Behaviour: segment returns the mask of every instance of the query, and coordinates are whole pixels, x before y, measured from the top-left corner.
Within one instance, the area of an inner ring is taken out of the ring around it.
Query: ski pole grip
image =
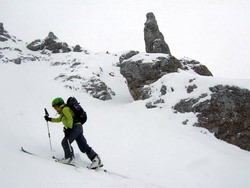
[[[49,116],[49,114],[46,108],[44,108],[45,112],[45,115],[48,116]]]

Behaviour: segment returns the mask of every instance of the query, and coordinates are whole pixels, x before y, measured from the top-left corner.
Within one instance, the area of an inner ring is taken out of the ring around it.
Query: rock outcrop
[[[16,37],[9,34],[8,31],[5,30],[3,24],[4,23],[0,23],[0,42],[4,42],[10,40],[14,42],[15,42],[22,41],[16,38]]]
[[[121,74],[126,78],[128,87],[131,94],[134,100],[142,100],[146,99],[150,97],[150,91],[144,86],[151,84],[156,81],[164,75],[171,73],[178,72],[178,70],[183,70],[187,71],[191,70],[195,72],[200,75],[207,76],[212,76],[212,74],[207,68],[207,67],[201,64],[197,61],[189,59],[184,59],[178,60],[173,56],[167,55],[161,54],[163,55],[146,54],[140,53],[136,53],[133,51],[131,51],[126,54],[124,54],[120,57],[120,61],[123,60],[120,65],[121,69],[120,70]],[[128,56],[130,58],[124,58]]]
[[[60,42],[60,40],[55,36],[53,32],[49,32],[48,36],[43,40],[38,39],[34,41],[27,45],[27,48],[32,51],[37,51],[42,50],[40,51],[48,50],[52,52],[53,53],[65,53],[73,51],[76,52],[81,52],[83,51],[79,45],[77,45],[74,47],[69,47],[69,45],[65,42]]]
[[[23,48],[25,45],[25,43],[23,41],[12,35],[7,31],[5,29],[2,22],[1,24],[0,22],[0,63],[9,63],[20,64],[24,62],[33,61],[37,60],[39,58],[37,57],[36,57],[31,54],[28,54],[24,51],[27,51]]]
[[[190,112],[197,114],[198,122],[194,125],[197,126],[207,128],[210,132],[214,132],[215,136],[220,139],[240,147],[241,148],[250,151],[250,91],[246,89],[242,89],[238,87],[225,85],[217,85],[217,86],[209,88],[212,93],[211,95],[211,99],[200,102],[199,101],[201,98],[206,97],[206,94],[198,98],[194,99],[184,99],[175,105],[174,109],[181,113]]]
[[[146,49],[147,54],[148,53],[163,53],[170,54],[171,56],[170,50],[166,42],[165,42],[163,34],[160,31],[155,17],[153,13],[151,12],[146,14],[147,19],[144,25],[144,37]]]
[[[43,40],[38,39],[34,41],[27,45],[27,48],[32,51],[47,50],[51,51],[53,53],[58,53],[63,52],[61,53],[69,52],[72,50],[69,48],[67,43],[63,42],[59,42],[57,37],[55,36],[53,32],[50,32],[47,37]]]
[[[119,63],[122,63],[123,61],[128,59],[135,55],[139,54],[139,51],[134,51],[132,50],[128,52],[123,54],[119,57]]]
[[[7,31],[6,32],[3,26],[3,23],[0,23],[0,42],[2,42],[6,41],[11,38]]]
[[[189,58],[183,58],[179,60],[182,65],[182,70],[189,71],[187,70],[192,70],[199,75],[204,76],[213,76],[213,75],[209,69],[204,65],[197,61]]]
[[[112,99],[111,95],[115,95],[115,93],[102,81],[98,78],[93,77],[90,79],[85,83],[82,86],[85,91],[95,98],[106,101]]]
[[[87,93],[94,98],[105,101],[107,100],[111,100],[113,95],[114,96],[115,96],[115,92],[106,84],[102,78],[102,74],[103,70],[100,68],[101,69],[95,72],[89,71],[88,72],[88,67],[84,65],[85,63],[80,59],[75,59],[77,58],[71,59],[70,57],[66,58],[64,62],[54,62],[50,64],[53,66],[67,66],[67,68],[64,73],[62,73],[54,79],[64,83],[66,88],[77,91],[82,91]],[[83,73],[79,74],[78,70],[84,70],[85,74]]]

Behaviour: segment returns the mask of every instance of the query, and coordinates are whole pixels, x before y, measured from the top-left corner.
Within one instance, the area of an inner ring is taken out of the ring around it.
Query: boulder
[[[131,51],[123,53],[119,58],[119,62],[122,63],[123,61],[128,59],[134,56],[135,55],[139,54],[139,51],[137,51],[131,50]]]
[[[155,17],[153,13],[151,12],[149,13],[147,13],[146,17],[147,19],[144,25],[144,37],[146,49],[147,54],[148,53],[163,53],[170,54],[171,56],[170,50],[166,42],[165,42],[163,34],[160,31]]]
[[[53,53],[57,53],[64,52],[62,53],[69,52],[72,50],[68,47],[68,44],[64,42],[59,42],[57,37],[52,33],[54,32],[50,32],[44,41],[45,49],[46,49],[52,52]]]
[[[45,47],[45,45],[43,41],[39,39],[36,40],[27,45],[27,48],[32,51],[36,51],[43,50]]]
[[[76,45],[73,49],[74,52],[82,52],[83,51],[80,45]]]
[[[53,53],[65,53],[70,52],[73,50],[75,52],[81,52],[83,51],[79,45],[77,45],[73,48],[69,47],[67,43],[63,42],[59,42],[61,41],[55,36],[53,32],[49,32],[48,36],[43,40],[38,39],[34,41],[27,45],[27,48],[32,51],[38,51],[43,50],[41,51],[47,50],[51,51]]]
[[[181,60],[180,58],[180,63],[181,63],[183,68],[181,69],[186,70],[191,70],[195,72],[200,75],[205,76],[213,76],[213,75],[207,67],[199,62],[195,60],[188,58],[182,58]]]

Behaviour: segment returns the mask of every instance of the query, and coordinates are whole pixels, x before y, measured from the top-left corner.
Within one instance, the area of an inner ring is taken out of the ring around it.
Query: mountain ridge
[[[130,93],[134,100],[144,100],[146,108],[169,108],[173,109],[173,113],[194,113],[198,120],[193,125],[207,128],[210,132],[215,133],[216,137],[250,151],[250,130],[249,126],[250,122],[250,109],[249,105],[250,101],[250,95],[249,88],[241,88],[236,85],[235,89],[229,85],[218,84],[204,88],[201,83],[196,84],[197,80],[206,80],[200,76],[207,76],[211,77],[212,73],[202,64],[190,58],[184,58],[179,60],[169,54],[153,53],[146,53],[134,51],[121,52],[116,54],[104,53],[96,53],[85,50],[75,51],[66,43],[60,41],[51,31],[45,39],[38,39],[28,44],[9,34],[3,27],[1,23],[1,35],[7,39],[0,43],[0,62],[5,63],[12,62],[16,64],[21,64],[27,62],[36,62],[45,61],[50,62],[51,66],[61,67],[62,70],[60,74],[53,79],[63,83],[65,87],[75,91],[86,92],[92,97],[106,101],[120,96],[124,90],[125,84],[121,84],[126,82]],[[183,95],[181,99],[170,106],[165,104],[171,94],[175,92],[178,96]],[[174,74],[177,80],[179,76],[185,83],[177,94],[177,81],[172,80],[169,85],[169,78]],[[211,106],[211,100],[214,93],[220,97],[213,98],[215,107]],[[226,96],[227,92],[234,90],[234,95],[230,95]],[[198,111],[194,106],[200,106]],[[220,109],[218,112],[210,109]],[[183,122],[188,122],[188,119],[184,119]],[[198,97],[196,93],[200,93]],[[187,95],[183,94],[185,91]],[[122,85],[122,87],[117,86]]]

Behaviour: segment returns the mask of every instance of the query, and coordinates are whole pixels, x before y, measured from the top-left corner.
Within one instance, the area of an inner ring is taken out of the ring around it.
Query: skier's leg
[[[103,166],[103,164],[100,158],[96,152],[89,146],[86,139],[83,134],[83,131],[82,126],[80,126],[81,132],[76,139],[76,141],[80,150],[81,150],[84,154],[85,152],[88,157],[92,162],[90,166],[91,169],[95,169]]]
[[[78,129],[79,125],[74,125],[72,129],[68,130],[68,137],[64,137],[61,143],[64,150],[66,160],[67,158],[71,158],[74,157],[74,153],[73,148],[71,145],[72,142],[78,137],[81,132],[82,131]]]
[[[83,131],[82,126],[80,126],[82,131],[81,132],[76,139],[76,141],[81,152],[86,153],[86,154],[91,161],[97,156],[97,154],[88,144],[86,139],[83,134]]]
[[[61,143],[62,146],[64,151],[65,157],[65,159],[74,157],[73,147],[71,145],[72,141],[71,143],[70,140],[66,137],[64,137]]]

